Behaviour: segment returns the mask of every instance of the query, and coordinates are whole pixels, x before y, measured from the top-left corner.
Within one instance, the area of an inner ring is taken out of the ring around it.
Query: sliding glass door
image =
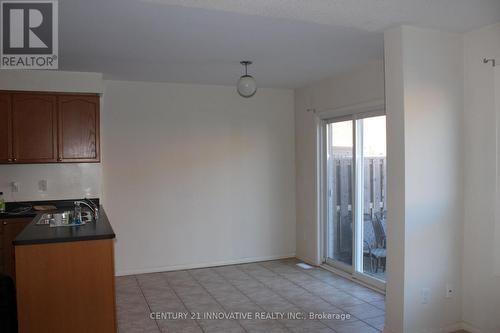
[[[338,119],[326,119],[323,124],[323,185],[324,191],[323,200],[325,243],[325,262],[347,272],[357,278],[382,289],[385,285],[386,255],[386,125],[385,115],[360,116],[354,115]]]
[[[353,122],[349,120],[329,123],[326,126],[326,137],[327,143],[326,147],[327,161],[327,223],[326,228],[329,241],[327,243],[327,259],[333,263],[345,269],[351,267],[353,263],[353,210],[353,159],[354,153]]]

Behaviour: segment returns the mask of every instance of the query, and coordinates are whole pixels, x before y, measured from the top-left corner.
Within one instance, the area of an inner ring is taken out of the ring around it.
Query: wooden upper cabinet
[[[13,98],[12,118],[13,146],[14,163],[48,163],[57,161],[57,99],[55,95],[45,94],[36,94],[14,93]]]
[[[12,152],[12,100],[10,94],[0,93],[0,163],[7,163],[12,162],[13,157]]]
[[[99,133],[99,96],[71,95],[60,95],[58,99],[58,146],[59,153],[58,160],[64,162],[97,162],[100,160]]]
[[[18,92],[0,91],[0,164],[13,163],[49,163],[64,162],[68,163],[85,162],[100,162],[100,122],[99,118],[100,100],[99,96],[94,94],[79,94],[24,92]]]

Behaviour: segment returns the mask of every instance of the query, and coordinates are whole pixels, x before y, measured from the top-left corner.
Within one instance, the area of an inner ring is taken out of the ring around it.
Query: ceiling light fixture
[[[237,90],[240,95],[241,96],[247,98],[251,97],[255,94],[257,89],[257,85],[255,79],[250,75],[248,75],[247,68],[247,66],[252,64],[252,62],[250,61],[242,61],[239,63],[245,67],[245,75],[241,76],[238,81],[237,86]]]

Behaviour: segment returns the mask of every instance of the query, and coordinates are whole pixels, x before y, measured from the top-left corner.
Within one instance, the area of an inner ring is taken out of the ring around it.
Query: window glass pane
[[[327,199],[327,255],[329,259],[348,265],[352,265],[353,256],[352,252],[353,236],[352,226],[353,220],[352,194],[353,168],[353,121],[344,121],[327,124],[327,131]]]
[[[360,150],[358,156],[359,160],[357,165],[359,166],[358,174],[363,179],[358,179],[361,204],[360,210],[363,214],[363,218],[357,219],[362,222],[363,259],[362,272],[369,275],[385,281],[386,259],[386,173],[386,116],[380,116],[362,119],[357,121],[358,137],[358,146]]]

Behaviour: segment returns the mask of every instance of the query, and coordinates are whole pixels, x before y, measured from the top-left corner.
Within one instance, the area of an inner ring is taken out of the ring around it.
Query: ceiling
[[[383,30],[402,24],[408,24],[457,32],[462,32],[500,21],[500,0],[281,0],[65,0],[59,2],[60,70],[102,72],[107,79],[233,85],[241,74],[240,60],[252,60],[255,64],[249,67],[249,72],[256,77],[259,86],[270,87],[296,88],[365,63],[383,58]]]

